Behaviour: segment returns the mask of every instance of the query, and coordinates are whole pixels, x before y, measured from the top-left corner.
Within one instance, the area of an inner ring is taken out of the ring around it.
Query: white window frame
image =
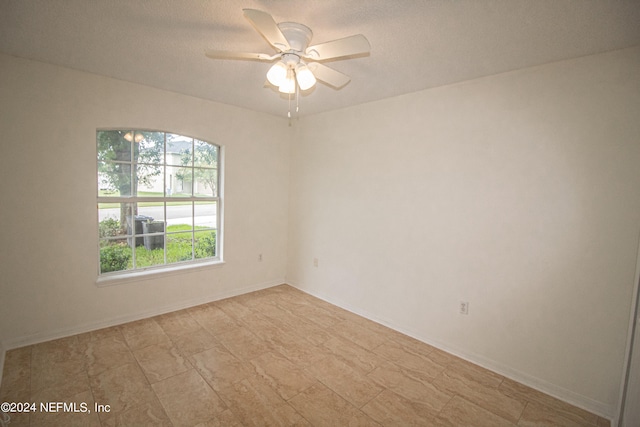
[[[96,153],[98,149],[98,132],[114,131],[131,132],[132,136],[139,132],[147,132],[162,133],[164,137],[163,150],[163,161],[160,165],[163,169],[163,197],[151,197],[135,195],[121,197],[105,196],[100,196],[100,188],[98,164],[100,160],[96,154],[96,189],[97,199],[96,212],[97,216],[96,225],[100,222],[99,207],[101,203],[126,203],[135,204],[145,202],[158,202],[163,203],[163,217],[165,221],[164,231],[146,236],[164,235],[164,264],[134,268],[126,270],[102,273],[100,265],[100,251],[101,241],[107,240],[136,239],[141,235],[136,234],[135,227],[131,227],[133,234],[129,234],[106,238],[98,236],[97,254],[98,266],[98,277],[95,283],[100,286],[144,279],[151,275],[166,274],[175,274],[183,271],[224,264],[223,257],[223,229],[224,161],[224,147],[203,139],[168,131],[143,129],[117,128],[98,128],[96,132]],[[215,196],[195,196],[193,186],[191,196],[171,197],[167,195],[167,169],[177,166],[172,164],[167,164],[167,134],[178,135],[191,140],[192,163],[187,168],[191,170],[192,176],[191,182],[195,184],[195,170],[199,168],[195,164],[195,141],[201,141],[217,147],[217,190]],[[167,236],[173,234],[167,231],[166,221],[167,215],[167,204],[174,202],[192,202],[194,207],[191,211],[192,237],[192,259],[178,262],[167,263]],[[216,208],[216,245],[214,257],[200,258],[195,258],[195,243],[196,221],[195,202],[215,202]],[[130,165],[131,183],[135,178],[136,166],[145,162],[136,162],[134,155],[134,143],[132,140],[130,160],[116,162]],[[135,242],[132,255],[135,267]]]

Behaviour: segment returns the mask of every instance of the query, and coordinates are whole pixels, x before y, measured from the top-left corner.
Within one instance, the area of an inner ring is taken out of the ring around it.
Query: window
[[[220,219],[221,215],[220,180],[220,146],[193,138],[165,132],[126,129],[126,130],[97,130],[97,159],[99,247],[99,275],[113,275],[185,264],[220,260]]]

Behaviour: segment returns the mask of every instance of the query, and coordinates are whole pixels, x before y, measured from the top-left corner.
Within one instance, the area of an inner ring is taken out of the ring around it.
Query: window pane
[[[191,138],[173,134],[167,134],[167,153],[166,162],[168,165],[187,166],[192,166],[193,139]]]
[[[114,131],[97,131],[97,142],[98,152],[97,159],[100,161],[118,161],[131,162],[131,141],[133,140],[132,131],[116,130]],[[126,139],[125,136],[126,136],[132,139]]]
[[[147,216],[141,215],[139,211],[139,207],[137,203],[124,204],[121,208],[126,210],[126,231],[129,236],[128,240],[129,246],[144,246],[143,229],[143,223],[150,220]]]
[[[166,214],[168,226],[167,232],[191,230],[193,227],[193,206],[192,202],[184,201],[186,202],[166,202]]]
[[[128,197],[132,195],[131,188],[131,164],[125,163],[98,162],[98,194],[102,197]]]
[[[138,205],[138,216],[148,221],[164,221],[164,202],[139,202]]]
[[[195,228],[217,228],[217,202],[195,202],[194,207],[194,212]]]
[[[141,163],[161,164],[164,163],[164,132],[136,132],[134,141],[136,145],[134,147],[134,154],[136,157],[136,162]]]
[[[109,176],[101,171],[105,169],[104,165],[98,162],[98,197],[115,197],[119,196],[119,193],[115,186],[113,186]]]
[[[127,270],[132,268],[132,253],[131,249],[127,243],[126,239],[109,240],[101,239],[100,242],[100,273],[106,273]]]
[[[168,234],[166,235],[167,243],[167,263],[173,263],[193,260],[192,247],[192,231],[186,231],[184,232]]]
[[[100,203],[98,206],[99,228],[99,237],[103,238],[127,236],[128,234],[127,226],[130,222],[128,217],[131,211],[130,204],[110,203]]]
[[[198,259],[207,258],[216,256],[216,233],[215,229],[210,231],[198,231],[194,232],[195,246],[195,258]]]
[[[146,246],[140,246],[136,248],[136,268],[141,268],[165,264],[164,259],[164,251],[163,247],[159,247],[155,249],[151,250],[147,249]],[[155,239],[157,240],[162,239],[164,244],[164,236],[151,236],[149,237],[145,237],[146,240]]]
[[[218,151],[217,146],[213,145],[203,141],[198,140],[194,140],[194,150],[195,154],[194,159],[194,166],[205,167],[217,167]]]
[[[194,196],[199,197],[217,197],[217,169],[194,168],[194,175],[195,179],[194,186]]]
[[[167,166],[167,197],[191,197],[192,193],[192,169],[183,167],[173,166]]]
[[[150,197],[148,196],[157,197],[164,197],[164,178],[163,174],[164,170],[164,166],[160,166],[145,164],[138,164],[136,167],[137,191],[137,196]]]
[[[143,245],[136,247],[136,268],[145,267],[164,264],[164,255],[165,237],[164,233],[165,229],[165,223],[164,221],[148,219],[142,222],[143,240]]]

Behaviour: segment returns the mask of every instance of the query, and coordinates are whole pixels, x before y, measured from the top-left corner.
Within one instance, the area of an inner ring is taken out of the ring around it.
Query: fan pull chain
[[[288,93],[288,101],[289,105],[288,110],[288,119],[289,123],[288,124],[290,128],[291,126],[291,93]]]

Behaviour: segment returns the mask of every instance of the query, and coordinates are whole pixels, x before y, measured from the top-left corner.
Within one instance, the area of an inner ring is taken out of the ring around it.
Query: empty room
[[[633,0],[374,0],[360,1],[242,0],[0,0],[0,426],[408,426],[640,426],[640,329],[638,323],[640,215],[640,2]]]

